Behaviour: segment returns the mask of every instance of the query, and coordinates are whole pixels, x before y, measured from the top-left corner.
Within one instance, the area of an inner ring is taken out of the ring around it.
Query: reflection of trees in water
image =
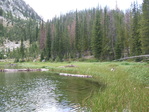
[[[67,77],[68,78],[64,78],[63,81],[66,83],[60,83],[62,84],[58,85],[63,94],[67,96],[65,97],[70,101],[77,104],[81,104],[82,107],[88,99],[91,98],[94,93],[100,91],[98,90],[104,87],[104,85],[99,83],[100,82],[96,82],[92,81],[92,79],[77,78]]]
[[[9,105],[13,109],[23,107],[22,109],[26,109],[27,108],[32,109],[43,108],[47,106],[45,105],[51,106],[48,108],[51,108],[53,104],[56,108],[72,110],[73,109],[83,109],[86,107],[82,104],[85,104],[88,99],[92,97],[100,88],[103,88],[103,85],[97,82],[92,81],[92,79],[82,78],[71,77],[67,77],[51,74],[48,72],[18,72],[14,73],[0,73],[0,86],[4,87],[5,91],[4,89],[5,94],[1,94],[2,97],[3,95],[3,99],[0,99],[0,108],[7,108],[6,110],[8,109]],[[2,100],[6,100],[5,101],[8,105],[8,106],[2,105]],[[14,106],[14,103],[16,107],[12,107]],[[1,87],[0,91],[2,91]]]

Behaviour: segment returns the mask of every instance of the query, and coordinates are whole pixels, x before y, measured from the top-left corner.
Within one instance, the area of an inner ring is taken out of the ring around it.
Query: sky
[[[133,3],[135,1],[139,2],[137,3],[141,5],[143,0],[23,0],[32,7],[44,20],[51,19],[56,16],[59,16],[60,14],[64,14],[71,11],[75,11],[76,9],[79,10],[91,8],[99,6],[98,5],[102,7],[107,6],[111,9],[115,8],[117,2],[117,4],[119,9],[124,10],[130,8],[132,2]]]

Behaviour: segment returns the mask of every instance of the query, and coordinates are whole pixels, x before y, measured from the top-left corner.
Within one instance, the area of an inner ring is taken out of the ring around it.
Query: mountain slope
[[[1,0],[0,3],[0,8],[3,9],[4,13],[4,15],[10,13],[8,14],[12,14],[12,16],[16,17],[20,17],[22,19],[30,18],[38,20],[41,20],[41,17],[28,5],[22,0]]]
[[[24,41],[24,45],[26,45],[26,43],[30,43],[31,44],[32,42],[36,42],[38,38],[39,26],[41,20],[42,20],[40,16],[28,5],[22,0],[0,0],[0,52],[3,51],[7,51],[8,49],[11,51],[13,51],[13,49],[18,49],[16,48],[20,47],[20,40],[23,39]],[[29,45],[26,46],[29,47]]]

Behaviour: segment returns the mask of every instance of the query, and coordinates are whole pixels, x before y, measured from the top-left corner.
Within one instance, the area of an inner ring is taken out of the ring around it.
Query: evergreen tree
[[[115,36],[116,34],[115,39],[115,44],[114,42],[115,46],[115,58],[122,57],[123,57],[124,47],[124,26],[123,28],[124,24],[124,20],[123,22],[124,14],[124,13],[118,9],[115,11],[114,10],[115,22],[116,32]]]
[[[142,9],[143,13],[142,15],[142,19],[141,26],[142,24],[141,29],[141,38],[142,50],[143,54],[149,54],[149,0],[143,0],[143,4]]]
[[[131,27],[131,10],[130,9],[126,10],[126,12],[124,18],[124,24],[125,22],[124,29],[125,27],[124,32],[125,30],[124,34],[124,38],[125,36],[124,40],[125,54],[124,56],[128,57],[130,54],[130,49],[129,51],[130,46],[131,34],[130,35]]]
[[[57,62],[59,60],[62,60],[63,56],[62,50],[63,48],[62,39],[63,35],[62,32],[62,27],[60,23],[61,22],[59,18],[58,20],[54,21],[56,22],[55,25],[55,29],[54,38],[52,44],[52,56],[53,60],[56,60],[57,58]]]
[[[110,55],[111,51],[110,53],[110,47],[109,42],[110,44],[110,39],[108,37],[108,33],[109,29],[108,31],[109,25],[109,20],[108,11],[107,7],[104,8],[103,21],[103,26],[102,24],[103,29],[103,33],[102,46],[102,59],[106,60],[107,58],[109,61],[110,57],[111,53]]]
[[[133,5],[132,12],[131,9],[125,13],[117,8],[116,10],[114,9],[110,10],[106,6],[103,11],[95,8],[91,9],[73,12],[70,12],[65,15],[61,15],[60,17],[56,17],[50,21],[45,22],[43,20],[40,24],[34,20],[29,18],[26,20],[19,18],[16,19],[9,11],[6,15],[9,21],[8,25],[14,21],[13,27],[3,27],[0,23],[0,41],[7,36],[9,40],[15,40],[22,41],[30,40],[31,45],[27,52],[25,49],[24,53],[20,53],[22,48],[19,48],[19,53],[20,57],[25,56],[20,54],[24,54],[29,57],[37,58],[37,57],[41,52],[41,57],[42,61],[44,58],[47,60],[51,59],[61,61],[65,58],[65,59],[72,58],[79,58],[83,55],[90,55],[94,54],[95,58],[99,59],[108,60],[112,60],[116,58],[120,58],[124,56],[137,55],[141,54],[141,49],[143,54],[149,54],[149,44],[148,46],[149,40],[148,36],[149,34],[149,22],[148,24],[149,17],[148,0],[144,0],[142,10],[143,12],[140,11],[136,3]],[[34,46],[35,43],[38,46]],[[39,48],[41,50],[35,50]],[[35,42],[38,40],[40,42]],[[18,53],[16,51],[14,54]],[[14,57],[13,55],[10,56]],[[141,22],[140,20],[141,17]],[[140,42],[141,39],[141,44]]]
[[[133,16],[132,29],[132,33],[131,48],[131,55],[140,55],[141,53],[141,45],[139,31],[139,14],[137,5],[134,1],[134,4],[132,12]]]
[[[40,61],[41,63],[44,59],[44,51],[42,51],[40,57]]]
[[[34,37],[36,37],[35,41],[39,40],[38,39],[39,32],[38,23],[36,26],[36,36]]]
[[[21,39],[21,43],[20,50],[21,60],[24,61],[25,54],[25,50],[23,42],[23,39]]]
[[[3,16],[3,10],[4,9],[0,8],[0,16]]]
[[[47,25],[47,32],[46,45],[46,60],[49,60],[51,57],[51,33],[50,24],[48,20]]]
[[[81,57],[81,52],[80,39],[81,38],[80,35],[79,23],[78,18],[78,12],[76,10],[76,20],[75,33],[75,41],[76,53],[77,53],[79,58]]]
[[[83,38],[82,42],[83,40],[82,46],[83,44],[83,51],[87,51],[89,47],[88,36],[88,32],[87,27],[88,29],[87,20],[87,13],[84,17],[83,30]]]
[[[100,59],[102,51],[102,35],[101,22],[100,24],[101,21],[100,12],[97,8],[96,16],[96,20],[94,26],[95,24],[94,28],[94,32],[93,30],[94,34],[93,33],[94,36],[92,42],[92,47],[93,53],[95,58]]]
[[[40,27],[40,34],[39,45],[41,50],[43,50],[45,48],[46,36],[46,30],[45,25],[43,20]]]
[[[3,24],[0,23],[0,37],[4,35],[4,29]]]
[[[63,38],[64,32],[64,25],[63,27],[64,23],[63,17],[60,18],[59,31],[59,46],[58,53],[59,61],[63,61],[62,60],[64,56],[65,51],[64,46],[64,42]]]
[[[120,59],[121,57],[122,51],[121,47],[121,43],[118,41],[116,44],[115,53],[116,51],[116,59]]]
[[[4,35],[3,31],[4,33],[3,23],[3,19],[0,18],[0,36],[3,36]],[[0,10],[0,16],[3,16],[3,11],[1,7]]]

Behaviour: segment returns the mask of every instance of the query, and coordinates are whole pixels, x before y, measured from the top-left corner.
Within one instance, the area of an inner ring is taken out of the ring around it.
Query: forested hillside
[[[42,19],[41,18],[33,9],[22,0],[3,0],[1,1],[0,2],[0,59],[3,58],[13,58],[20,57],[20,51],[21,43],[22,41],[25,45],[22,46],[25,47],[30,47],[30,45],[28,45],[28,40],[32,46],[32,41],[36,42],[38,37],[39,25]]]
[[[111,60],[118,59],[123,57],[139,55],[144,54],[149,54],[149,0],[144,0],[143,5],[139,6],[135,1],[132,5],[131,8],[124,11],[119,10],[119,8],[113,9],[112,10],[107,7],[101,9],[100,7],[79,11],[67,13],[66,15],[61,15],[60,17],[52,19],[51,21],[46,22],[46,24],[42,24],[40,28],[40,49],[42,50],[42,54],[44,54],[44,58],[55,60],[59,60],[71,58],[80,58],[85,56],[94,55],[95,58],[102,60]]]
[[[86,56],[90,56],[93,55],[96,59],[103,60],[112,60],[121,58],[129,56],[132,56],[144,54],[149,54],[149,0],[143,0],[143,3],[140,7],[135,1],[130,8],[124,11],[120,10],[117,6],[115,9],[110,9],[107,7],[102,8],[98,7],[84,10],[80,11],[73,11],[59,17],[56,17],[46,22],[42,21],[41,23],[34,20],[34,19],[30,18],[26,20],[23,20],[19,18],[15,18],[14,21],[18,21],[13,26],[6,29],[4,27],[2,34],[4,38],[6,37],[12,40],[21,40],[22,44],[22,48],[15,50],[12,52],[6,53],[10,59],[16,57],[29,60],[37,59],[40,55],[40,60],[61,61],[71,59],[82,58]],[[24,48],[22,43],[26,40],[30,40],[30,48]]]

